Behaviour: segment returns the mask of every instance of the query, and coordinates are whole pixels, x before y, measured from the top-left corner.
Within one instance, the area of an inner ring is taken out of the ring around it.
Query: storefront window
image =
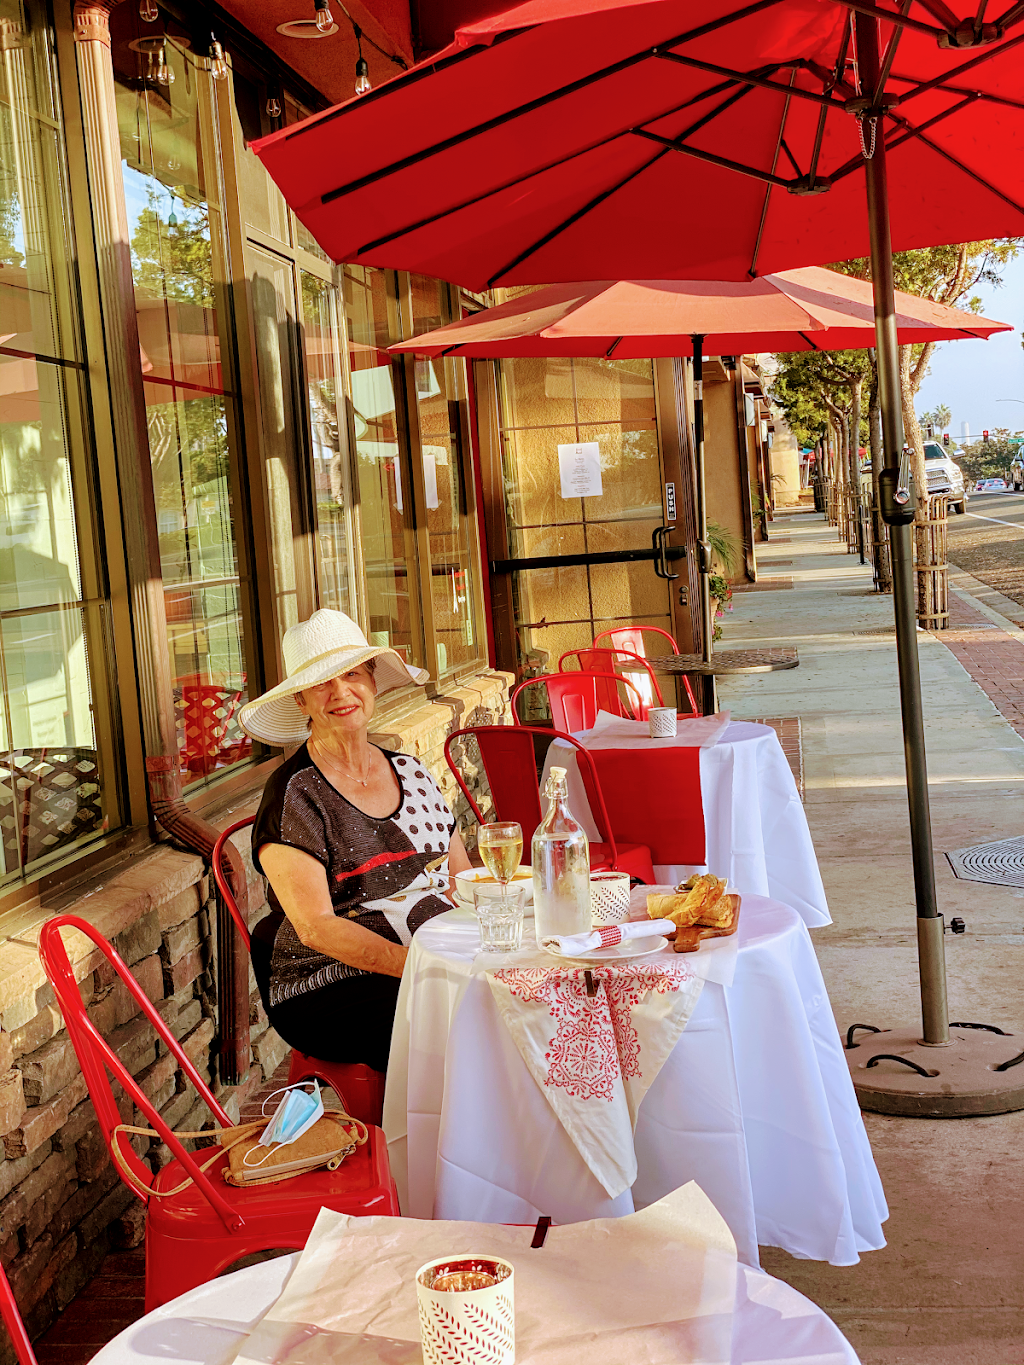
[[[475,634],[476,609],[474,562],[468,515],[466,471],[470,465],[460,426],[465,407],[465,362],[460,359],[418,359],[415,364],[415,397],[418,411],[420,455],[424,481],[430,565],[431,596],[438,676],[479,656]],[[446,286],[435,280],[415,276],[411,279],[412,325],[415,336],[446,323]]]
[[[423,666],[424,654],[411,499],[412,493],[408,459],[401,448],[395,389],[395,367],[387,351],[396,307],[387,272],[359,267],[345,267],[344,282],[351,406],[350,437],[354,444],[359,508],[359,532],[364,580],[366,629],[371,643],[391,646],[408,662]]]
[[[191,52],[187,36],[155,34],[139,21],[137,6],[116,7],[110,19],[118,115],[165,602],[182,776],[190,783],[250,756],[251,743],[238,728],[237,711],[248,695],[236,535],[237,508],[231,470],[231,442],[238,420],[229,362],[231,347],[220,284],[225,279],[217,182],[213,79]]]
[[[32,871],[41,861],[117,824],[109,730],[95,684],[103,669],[102,584],[91,548],[90,460],[74,275],[75,251],[70,229],[61,112],[57,98],[52,40],[40,6],[0,1],[0,329],[0,879]],[[109,732],[102,740],[97,721]]]

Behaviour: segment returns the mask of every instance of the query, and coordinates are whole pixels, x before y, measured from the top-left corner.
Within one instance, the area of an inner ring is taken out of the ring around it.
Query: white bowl
[[[474,884],[484,884],[484,894],[498,899],[501,895],[501,886],[485,868],[472,868],[457,873],[454,880],[456,897],[460,904],[471,910],[474,908],[473,895],[470,887]],[[525,908],[527,914],[532,913],[533,886],[532,881],[532,868],[528,865],[521,865],[514,874],[510,886],[526,885]]]

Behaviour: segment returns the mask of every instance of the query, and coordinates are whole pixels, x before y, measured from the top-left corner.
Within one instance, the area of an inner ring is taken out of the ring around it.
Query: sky
[[[967,339],[939,344],[933,355],[930,370],[919,391],[916,406],[919,414],[945,402],[953,414],[949,432],[956,442],[962,438],[961,422],[968,421],[972,438],[1000,426],[1024,432],[1024,351],[1020,332],[1024,326],[1024,253],[1005,268],[1001,287],[980,287],[975,291],[982,299],[982,313],[989,318],[1012,324],[1012,331],[995,335],[987,341]]]

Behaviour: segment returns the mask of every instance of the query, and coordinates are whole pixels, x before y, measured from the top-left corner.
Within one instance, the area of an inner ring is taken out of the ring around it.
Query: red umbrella
[[[679,355],[682,341],[699,334],[704,355],[853,349],[875,345],[872,287],[868,282],[818,267],[807,267],[743,283],[699,281],[605,281],[547,286],[391,347],[392,352],[489,358],[532,356],[614,356],[620,359]],[[1012,326],[899,291],[896,295],[898,340],[903,344],[989,336]]]
[[[862,143],[884,136],[893,178],[892,235],[897,248],[1015,234],[1024,226],[1024,105],[1020,89],[1024,36],[1024,4],[1013,3],[987,23],[953,16],[968,0],[877,0],[534,0],[459,30],[451,47],[385,86],[256,142],[253,147],[305,225],[334,260],[410,269],[479,288],[494,284],[630,277],[744,279],[767,271],[864,255],[866,240]],[[899,42],[883,58],[878,94],[858,85],[862,55],[851,35],[851,10],[885,16]],[[865,101],[884,110],[875,120],[857,121]]]
[[[896,0],[532,0],[459,30],[451,47],[373,92],[257,142],[254,147],[294,210],[333,259],[415,270],[474,286],[587,278],[752,278],[771,270],[861,255],[870,238],[885,465],[880,480],[881,512],[891,529],[895,613],[917,906],[925,1040],[948,1043],[943,939],[935,895],[908,505],[900,503],[902,432],[891,250],[1024,232],[1024,102],[1020,95],[1024,0],[991,15],[984,0]]]

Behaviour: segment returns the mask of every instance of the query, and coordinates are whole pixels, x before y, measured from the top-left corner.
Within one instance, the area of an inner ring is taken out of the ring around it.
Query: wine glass
[[[496,822],[481,825],[478,834],[478,847],[485,866],[501,887],[501,900],[504,905],[507,901],[507,888],[520,864],[523,847],[522,827],[516,822]]]

